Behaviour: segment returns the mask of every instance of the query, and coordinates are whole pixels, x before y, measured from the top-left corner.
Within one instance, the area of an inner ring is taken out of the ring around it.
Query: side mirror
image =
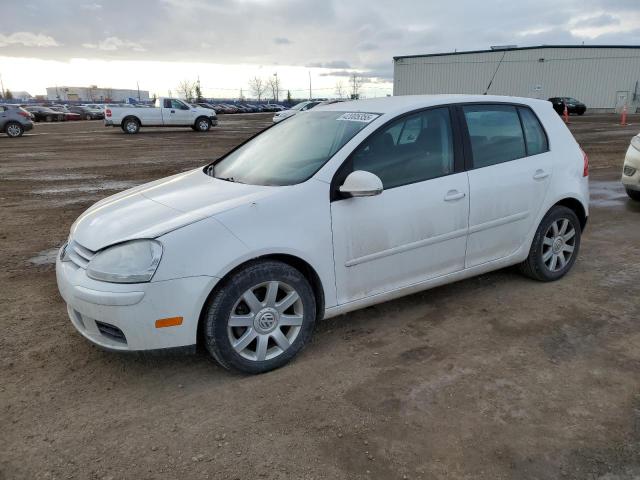
[[[374,174],[366,171],[356,170],[349,174],[342,186],[339,187],[339,191],[344,194],[354,197],[360,197],[373,196],[381,194],[383,190],[383,185],[381,179]]]

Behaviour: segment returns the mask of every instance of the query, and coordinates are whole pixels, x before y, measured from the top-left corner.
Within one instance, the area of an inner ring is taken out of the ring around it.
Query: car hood
[[[99,201],[82,214],[71,227],[70,237],[88,249],[96,251],[113,244],[128,240],[142,238],[154,238],[186,225],[277,193],[284,187],[274,187],[250,185],[230,182],[213,178],[204,173],[202,169],[192,171],[172,176],[127,190]]]

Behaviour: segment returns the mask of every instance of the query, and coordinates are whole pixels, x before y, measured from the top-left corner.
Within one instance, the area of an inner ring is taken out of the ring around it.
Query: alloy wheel
[[[21,135],[22,134],[22,130],[20,126],[17,124],[13,123],[9,125],[8,125],[6,129],[6,133],[7,133],[9,137],[17,137]]]
[[[565,218],[560,218],[552,223],[545,234],[543,241],[542,258],[545,265],[550,271],[555,272],[563,269],[572,258],[575,247],[576,230],[569,220]]]
[[[293,343],[300,333],[304,317],[302,298],[292,286],[280,281],[270,281],[253,286],[245,291],[235,304],[228,319],[227,332],[232,348],[240,355],[248,360],[257,361],[271,360],[283,354]]]

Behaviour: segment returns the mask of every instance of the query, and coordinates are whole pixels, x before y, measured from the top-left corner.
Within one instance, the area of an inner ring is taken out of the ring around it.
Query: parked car
[[[221,114],[222,113],[229,114],[233,113],[237,113],[238,111],[237,107],[227,104],[219,104],[219,106],[222,110]]]
[[[33,127],[33,123],[30,113],[18,105],[0,105],[0,132],[3,132],[11,138],[16,138],[22,136],[25,131],[30,131]]]
[[[199,339],[222,366],[256,374],[285,365],[309,342],[317,321],[429,288],[516,264],[530,278],[542,281],[556,281],[569,272],[578,255],[582,233],[588,218],[588,159],[549,102],[527,98],[457,95],[453,96],[402,96],[323,105],[269,128],[211,164],[122,192],[97,203],[77,219],[56,261],[57,282],[74,327],[91,342],[112,350],[132,351],[194,346]]]
[[[634,200],[640,201],[640,134],[633,137],[627,150],[623,167],[622,182],[629,197]]]
[[[78,105],[74,106],[71,106],[68,108],[70,112],[79,114],[82,119],[89,120],[99,120],[104,119],[105,115],[104,111],[102,109],[92,108],[86,106]]]
[[[67,107],[60,105],[55,105],[50,107],[51,109],[64,115],[63,120],[66,121],[72,121],[79,120],[81,119],[81,115],[77,113],[71,112]]]
[[[32,114],[34,120],[37,122],[46,121],[44,122],[60,121],[64,120],[64,116],[61,112],[57,112],[48,107],[41,106],[35,105],[30,106],[25,106],[24,109]]]
[[[216,106],[206,102],[198,102],[196,105],[200,107],[210,109],[215,111],[217,115],[218,112],[219,114],[218,109],[216,109]]]
[[[278,111],[273,118],[273,122],[277,123],[285,119],[293,116],[300,112],[310,110],[322,102],[319,101],[305,101],[297,104],[290,109]]]
[[[277,112],[280,111],[285,110],[285,108],[283,105],[277,104],[272,104],[268,103],[264,106],[268,109],[267,111]]]
[[[137,134],[142,126],[158,127],[169,127],[178,126],[191,127],[194,131],[206,132],[213,126],[217,125],[217,118],[215,110],[191,105],[180,99],[160,97],[156,100],[155,107],[146,108],[126,107],[113,107],[105,109],[105,126],[121,127],[124,132],[130,134]]]
[[[586,111],[586,105],[583,103],[571,97],[553,97],[548,99],[552,104],[554,109],[558,114],[562,115],[564,112],[565,104],[567,107],[568,114],[572,114],[583,115]]]

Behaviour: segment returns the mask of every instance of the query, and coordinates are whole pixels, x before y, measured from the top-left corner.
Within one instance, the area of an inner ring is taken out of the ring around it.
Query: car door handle
[[[463,192],[459,192],[456,190],[452,190],[448,191],[444,198],[445,201],[455,201],[464,198],[466,194]]]
[[[537,169],[532,179],[539,180],[549,177],[549,173],[541,169]]]

